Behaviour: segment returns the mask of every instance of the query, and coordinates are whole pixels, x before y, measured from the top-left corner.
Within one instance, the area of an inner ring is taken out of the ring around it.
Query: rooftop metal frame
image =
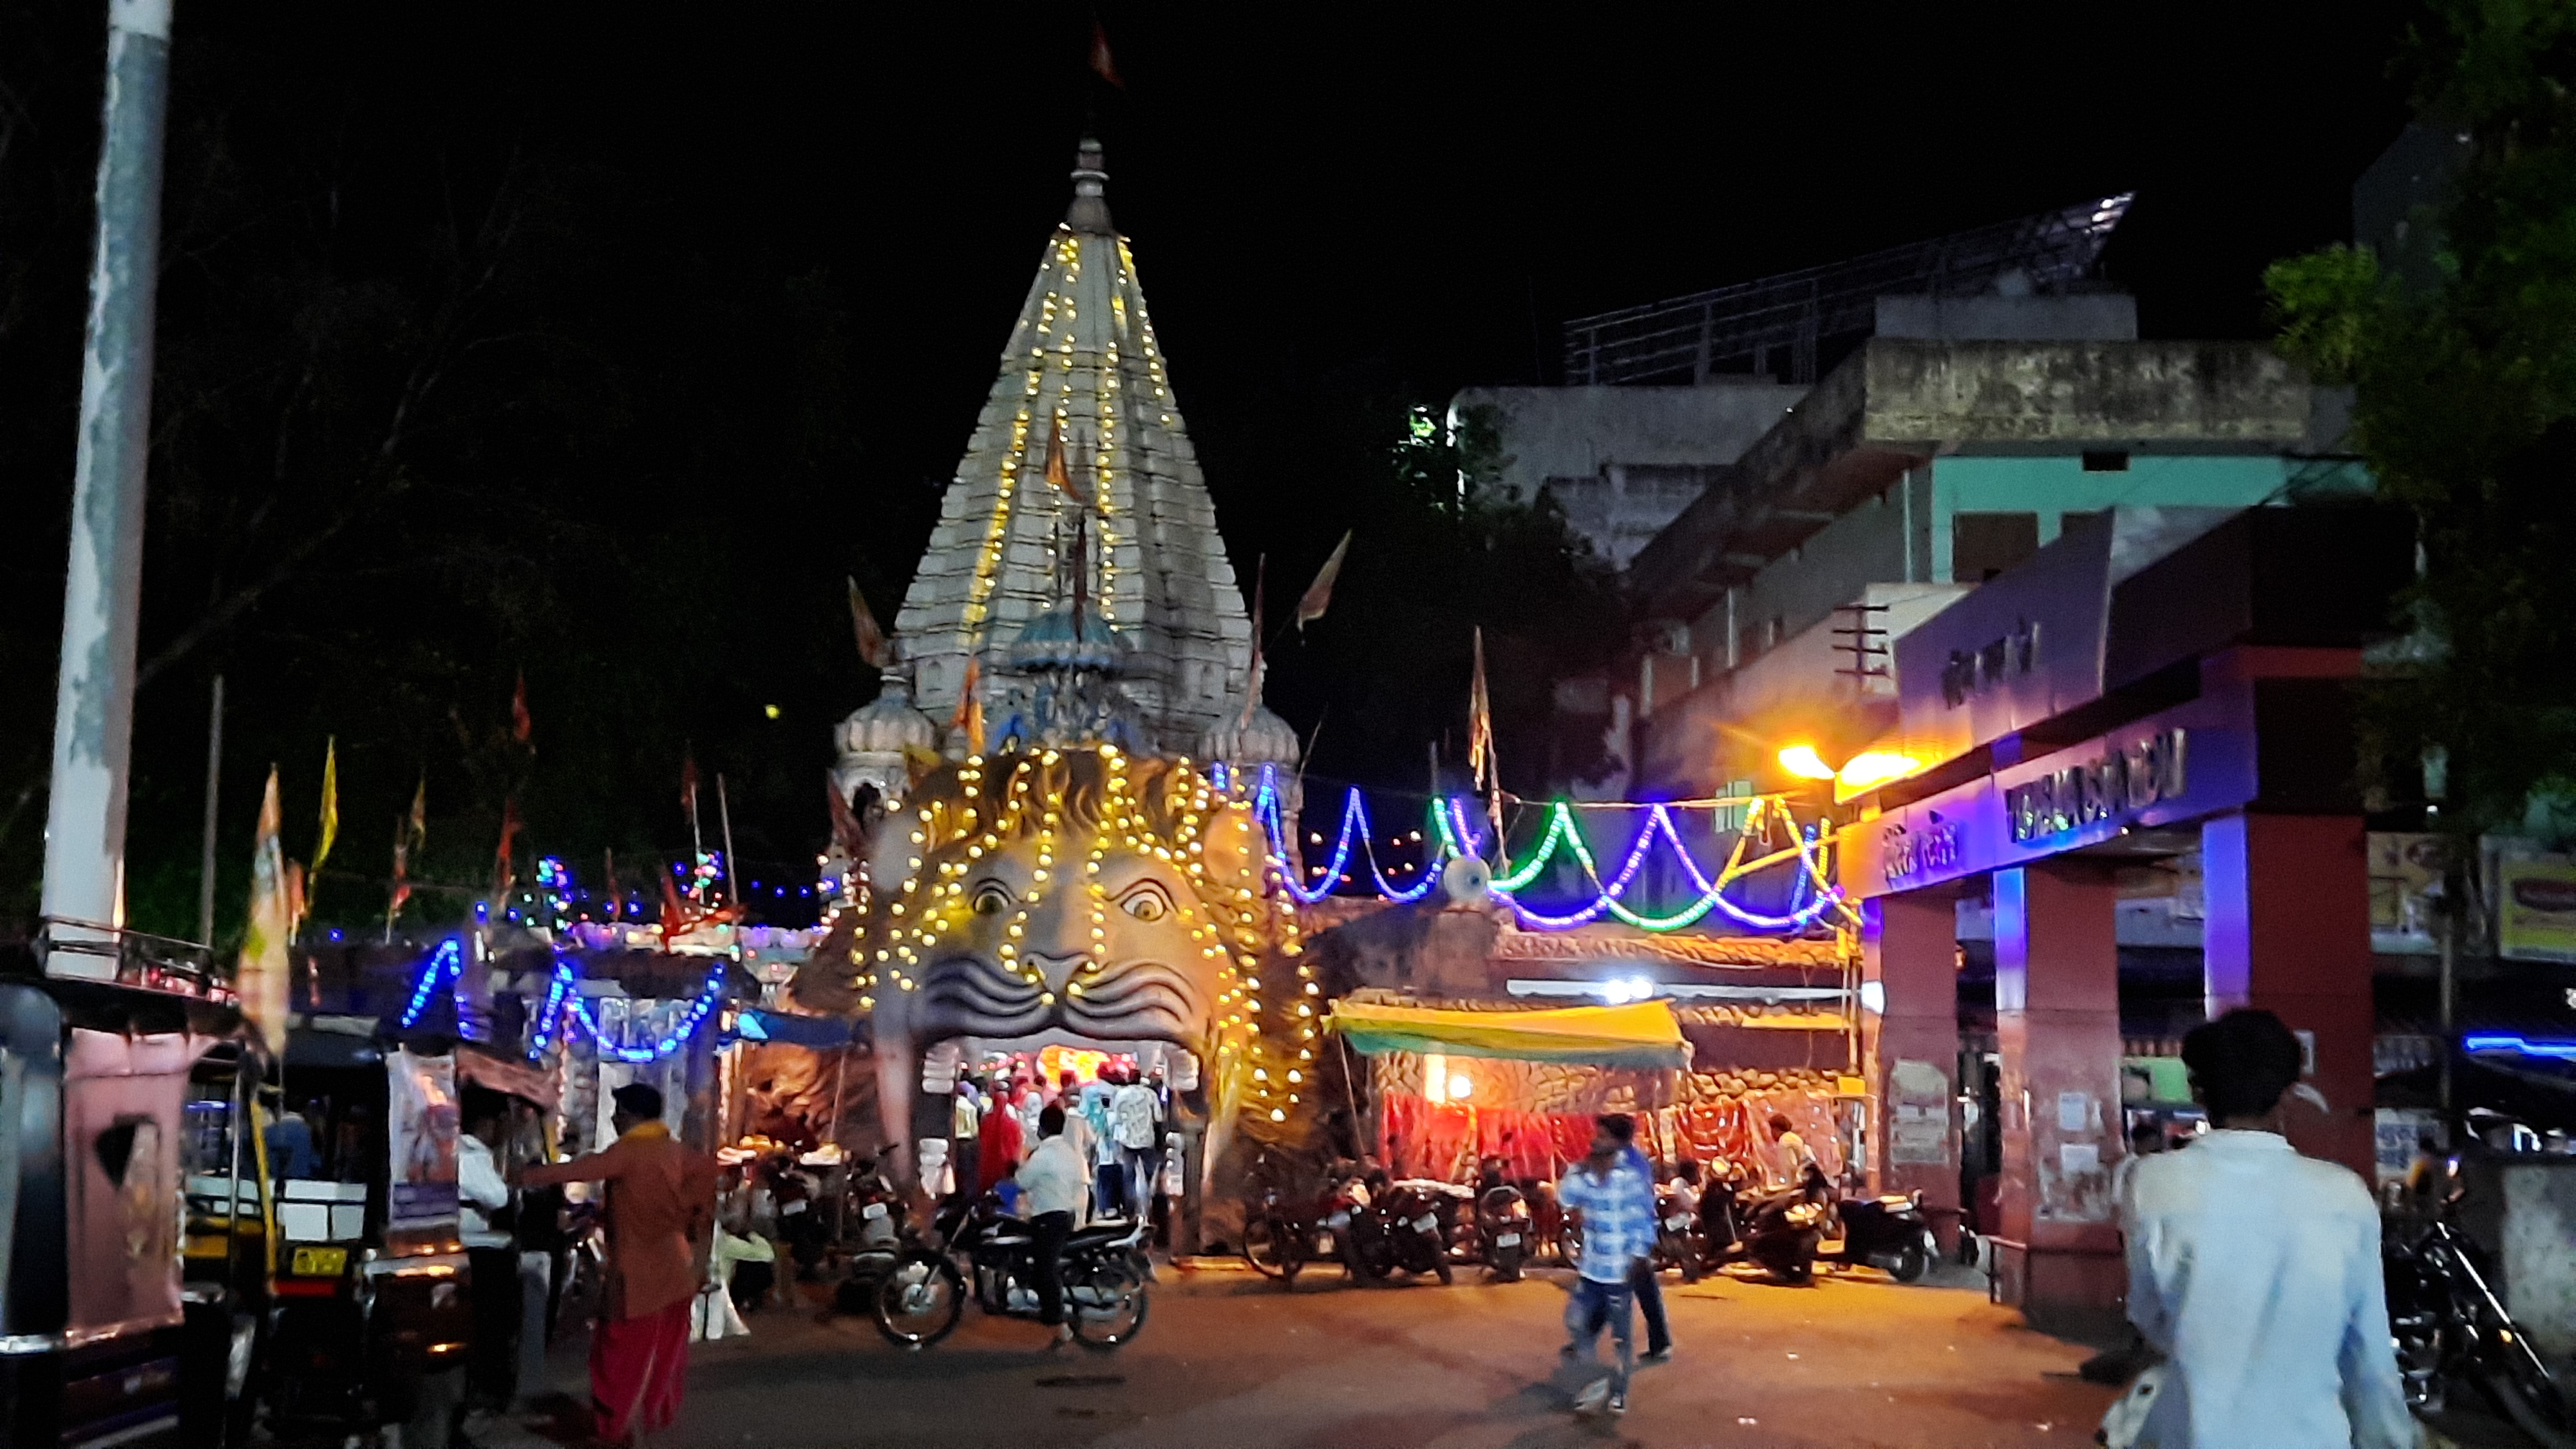
[[[2130,207],[2134,193],[2124,193],[2060,209],[1882,250],[1848,260],[1568,321],[1565,325],[1565,383],[1575,385],[1703,382],[1729,373],[1780,376],[1779,352],[1786,352],[1786,381],[1812,385],[1820,371],[1820,351],[1833,340],[1866,337],[1876,328],[1876,300],[1883,295],[1969,296],[1991,291],[2006,273],[2018,273],[2034,293],[2080,290],[2095,277],[2101,250]]]

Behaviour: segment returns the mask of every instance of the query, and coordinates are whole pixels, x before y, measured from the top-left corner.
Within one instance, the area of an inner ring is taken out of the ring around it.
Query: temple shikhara
[[[1006,742],[1112,742],[1133,754],[1293,764],[1296,742],[1283,721],[1246,696],[1252,652],[1251,626],[1150,317],[1130,246],[1110,221],[1102,150],[1087,140],[1079,150],[1072,202],[1046,247],[896,623],[897,660],[881,697],[842,725],[839,782],[848,791],[864,781],[899,795],[907,746],[963,757]],[[1060,456],[1058,483],[1048,480],[1050,452]]]

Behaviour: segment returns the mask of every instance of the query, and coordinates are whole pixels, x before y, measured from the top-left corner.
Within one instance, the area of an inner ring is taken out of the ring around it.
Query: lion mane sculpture
[[[1202,1064],[1196,1091],[1177,1091],[1208,1124],[1201,1160],[1212,1168],[1240,1134],[1276,1141],[1297,1134],[1313,1114],[1317,1030],[1325,1009],[1286,894],[1269,890],[1267,841],[1249,803],[1226,792],[1187,759],[1136,757],[1109,746],[1014,750],[918,770],[903,804],[874,824],[869,845],[870,900],[845,953],[809,963],[796,988],[800,1000],[818,1006],[835,999],[870,1019],[882,1130],[904,1175],[918,1173],[912,1142],[925,1053],[961,1036],[1007,1042],[1055,1030],[1099,1042],[1164,1042]],[[807,981],[821,967],[839,979]]]

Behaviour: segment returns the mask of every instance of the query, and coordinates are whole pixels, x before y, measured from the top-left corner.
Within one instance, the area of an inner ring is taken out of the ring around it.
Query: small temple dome
[[[1294,770],[1300,755],[1300,744],[1293,727],[1266,706],[1255,705],[1246,721],[1238,703],[1205,733],[1203,749],[1207,759],[1224,761],[1239,769],[1256,770],[1263,765],[1275,765]]]
[[[1010,646],[1010,662],[1019,670],[1093,671],[1110,672],[1122,668],[1130,651],[1115,629],[1093,612],[1060,606],[1039,615],[1023,627]]]
[[[843,722],[839,731],[839,746],[844,756],[877,755],[901,756],[907,748],[935,750],[939,735],[935,723],[912,703],[909,682],[897,674],[887,674],[877,698],[853,712]]]

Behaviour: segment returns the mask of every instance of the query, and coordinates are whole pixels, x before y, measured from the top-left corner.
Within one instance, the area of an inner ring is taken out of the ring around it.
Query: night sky
[[[482,528],[524,504],[567,541],[528,550],[539,561],[680,533],[708,538],[705,562],[658,604],[571,618],[611,585],[552,580],[561,624],[461,623],[410,709],[436,727],[376,730],[332,690],[331,653],[446,636],[416,620],[354,644],[333,634],[397,568],[363,563],[372,515],[143,692],[138,714],[137,879],[192,884],[205,674],[233,669],[243,743],[226,777],[226,871],[236,870],[267,755],[300,761],[306,812],[323,734],[342,736],[352,836],[369,855],[422,768],[440,807],[498,787],[448,758],[505,711],[513,673],[528,673],[543,762],[581,757],[599,777],[546,788],[654,802],[593,832],[635,851],[674,847],[679,750],[741,778],[747,854],[790,864],[820,844],[828,726],[869,692],[848,647],[840,576],[856,572],[890,620],[1053,222],[1087,110],[1107,145],[1110,204],[1137,262],[1240,575],[1268,554],[1276,599],[1303,583],[1350,515],[1339,457],[1357,397],[1441,400],[1459,386],[1553,381],[1562,318],[1755,277],[2129,188],[2140,196],[2105,265],[2137,294],[2149,336],[2256,336],[2261,266],[2349,232],[2349,184],[2405,120],[2391,68],[2407,12],[2378,0],[2253,5],[1893,7],[1104,6],[1125,91],[1091,80],[1085,7],[212,5],[180,0],[162,402],[154,463],[215,479],[245,540],[232,563],[187,522],[155,515],[142,652],[152,656],[267,549],[255,428],[229,462],[198,457],[174,399],[225,398],[207,379],[261,364],[188,341],[280,325],[250,277],[307,235],[312,269],[399,274],[417,243],[521,176],[538,176],[541,258],[512,304],[543,324],[492,324],[497,358],[524,332],[551,340],[476,382],[449,435],[429,441],[406,550],[440,528],[427,496]],[[100,6],[44,2],[0,21],[0,375],[19,402],[0,423],[0,473],[18,506],[0,662],[25,684],[0,705],[0,810],[42,761],[57,627],[101,46]],[[681,702],[609,700],[565,662],[595,653],[652,676]],[[780,296],[837,320],[817,366],[765,318]],[[1330,634],[1283,667],[1275,702],[1304,730],[1296,671],[1330,668]],[[30,820],[0,838],[11,899],[31,895]],[[320,474],[273,515],[326,516],[336,494]],[[403,608],[437,597],[454,573],[402,582]],[[707,616],[685,650],[656,607]],[[1392,767],[1353,757],[1331,767],[1363,778]]]

